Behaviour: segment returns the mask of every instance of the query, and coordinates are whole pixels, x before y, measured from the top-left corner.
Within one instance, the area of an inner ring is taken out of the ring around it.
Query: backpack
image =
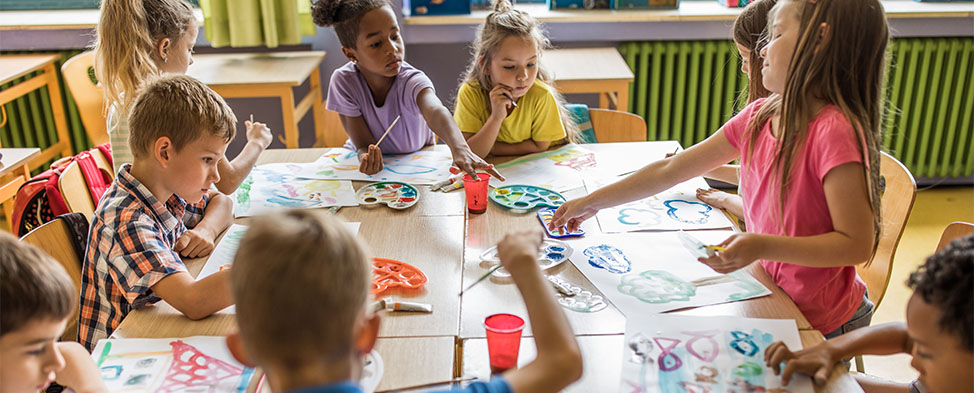
[[[112,183],[112,176],[101,171],[98,167],[92,154],[102,154],[111,166],[112,162],[111,146],[106,143],[90,150],[81,152],[74,156],[60,159],[51,164],[51,168],[30,179],[19,188],[14,200],[14,210],[12,216],[13,227],[11,229],[18,237],[23,236],[35,228],[63,214],[70,213],[65,201],[58,187],[58,183],[63,170],[72,162],[77,162],[93,201],[98,201]]]

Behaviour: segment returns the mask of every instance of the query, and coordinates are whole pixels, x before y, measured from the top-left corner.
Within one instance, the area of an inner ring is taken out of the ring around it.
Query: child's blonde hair
[[[175,43],[185,34],[195,16],[187,3],[182,0],[102,0],[100,8],[100,19],[97,29],[94,60],[96,76],[104,90],[106,98],[106,108],[115,105],[122,109],[127,109],[134,100],[134,94],[146,81],[149,77],[160,73],[153,57],[153,52],[160,39],[167,38]]]
[[[247,354],[259,364],[264,365],[268,362],[287,367],[307,364],[311,358],[335,361],[347,358],[354,349],[355,328],[368,300],[371,280],[371,266],[365,246],[336,218],[322,210],[301,209],[288,211],[254,218],[249,229],[241,240],[230,274],[232,292],[236,305],[238,326]],[[308,303],[313,301],[315,310],[309,313]]]
[[[760,55],[760,51],[767,43],[765,31],[769,24],[768,16],[771,9],[776,4],[776,0],[757,0],[750,2],[736,19],[733,28],[733,38],[735,42],[749,50],[748,59],[749,65],[748,75],[749,79],[746,100],[749,104],[760,98],[768,97],[771,93],[763,86],[762,67],[763,60]]]
[[[539,52],[538,71],[536,78],[549,85],[553,84],[551,76],[543,64],[541,54],[546,50],[551,48],[551,44],[538,21],[526,12],[519,10],[515,10],[509,0],[495,0],[492,13],[487,16],[485,21],[480,27],[472,44],[473,57],[463,76],[463,81],[472,84],[476,82],[479,86],[482,94],[487,97],[493,86],[489,71],[490,64],[496,51],[505,39],[512,36],[521,37],[534,43]],[[550,90],[558,106],[560,115],[568,140],[574,142],[578,141],[579,129],[572,116],[565,106],[565,98],[552,86]]]
[[[6,231],[0,231],[0,335],[13,333],[34,321],[59,321],[68,319],[76,311],[78,290],[62,266],[54,259],[39,249],[29,244],[21,242]]]
[[[205,135],[222,137],[228,143],[234,138],[236,121],[235,115],[222,98],[205,84],[189,76],[170,74],[149,80],[147,85],[140,91],[132,106],[128,121],[131,131],[129,141],[130,147],[135,157],[147,157],[155,141],[163,137],[168,137],[176,151],[180,151],[183,147]]]
[[[807,138],[808,124],[816,115],[812,110],[811,100],[816,98],[838,107],[854,129],[862,161],[874,219],[875,249],[881,228],[880,205],[880,157],[879,150],[884,102],[883,89],[889,32],[886,16],[879,0],[779,0],[769,15],[769,33],[775,15],[785,3],[793,2],[798,6],[799,36],[790,64],[783,93],[772,95],[757,112],[748,128],[750,143],[747,155],[752,153],[762,125],[776,114],[780,115],[777,138],[778,148],[773,164],[779,187],[779,218],[787,197],[792,168]]]

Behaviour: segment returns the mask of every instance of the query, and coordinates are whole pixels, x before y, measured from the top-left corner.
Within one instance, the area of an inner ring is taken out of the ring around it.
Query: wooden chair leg
[[[863,357],[861,355],[855,357],[855,361],[856,369],[859,373],[865,373]]]

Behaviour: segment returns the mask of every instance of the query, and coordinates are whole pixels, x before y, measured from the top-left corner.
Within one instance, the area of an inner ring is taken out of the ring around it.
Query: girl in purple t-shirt
[[[708,139],[674,156],[648,165],[625,179],[582,198],[565,203],[552,215],[551,228],[567,225],[571,231],[602,208],[645,198],[741,157],[741,193],[748,232],[734,234],[720,244],[725,250],[699,260],[721,273],[729,273],[759,260],[778,286],[787,292],[812,326],[827,336],[842,334],[869,322],[872,306],[854,266],[870,260],[879,235],[879,141],[882,113],[882,86],[889,29],[879,0],[837,1],[779,0],[771,12],[770,42],[760,51],[763,61],[763,85],[774,94],[751,104]]]
[[[414,152],[434,142],[434,133],[448,145],[451,150],[455,166],[472,175],[478,169],[485,169],[495,176],[502,178],[492,167],[472,152],[462,136],[450,112],[435,95],[431,81],[423,72],[412,67],[403,61],[405,49],[393,8],[385,0],[318,0],[312,11],[315,24],[322,26],[333,26],[342,46],[342,52],[351,61],[333,72],[327,99],[327,109],[337,112],[349,137],[346,147],[357,150],[360,162],[360,172],[373,175],[383,169],[382,152],[397,154]],[[376,143],[390,126],[392,126],[380,149]]]

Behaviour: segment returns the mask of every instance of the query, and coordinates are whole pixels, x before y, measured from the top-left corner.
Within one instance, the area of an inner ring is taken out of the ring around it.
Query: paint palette
[[[553,268],[567,261],[574,250],[567,244],[561,241],[549,239],[545,239],[540,246],[537,260],[542,271]],[[496,245],[484,251],[480,256],[480,260],[493,264],[500,263]],[[503,268],[498,268],[492,275],[496,277],[510,277],[510,273]]]
[[[706,247],[706,246],[703,242],[681,230],[682,231],[677,232],[677,236],[680,240],[681,244],[696,258],[708,258],[716,255],[715,251]]]
[[[489,193],[489,198],[500,205],[517,212],[525,212],[531,209],[539,207],[558,207],[565,203],[567,199],[559,193],[555,191],[541,187],[526,185],[511,185],[507,186],[493,188]]]
[[[373,258],[373,278],[371,292],[374,296],[394,287],[399,287],[407,289],[418,289],[428,282],[426,275],[419,269],[403,262],[385,258]]]
[[[585,231],[579,227],[576,232],[569,232],[562,226],[564,232],[553,231],[549,229],[549,225],[552,220],[553,215],[557,208],[548,207],[538,210],[537,214],[543,228],[550,237],[555,238],[580,237],[585,235]]]
[[[376,205],[382,203],[393,209],[406,209],[416,204],[419,199],[419,190],[414,186],[407,183],[389,181],[391,182],[382,182],[372,183],[362,187],[356,193],[356,198],[361,205]]]

